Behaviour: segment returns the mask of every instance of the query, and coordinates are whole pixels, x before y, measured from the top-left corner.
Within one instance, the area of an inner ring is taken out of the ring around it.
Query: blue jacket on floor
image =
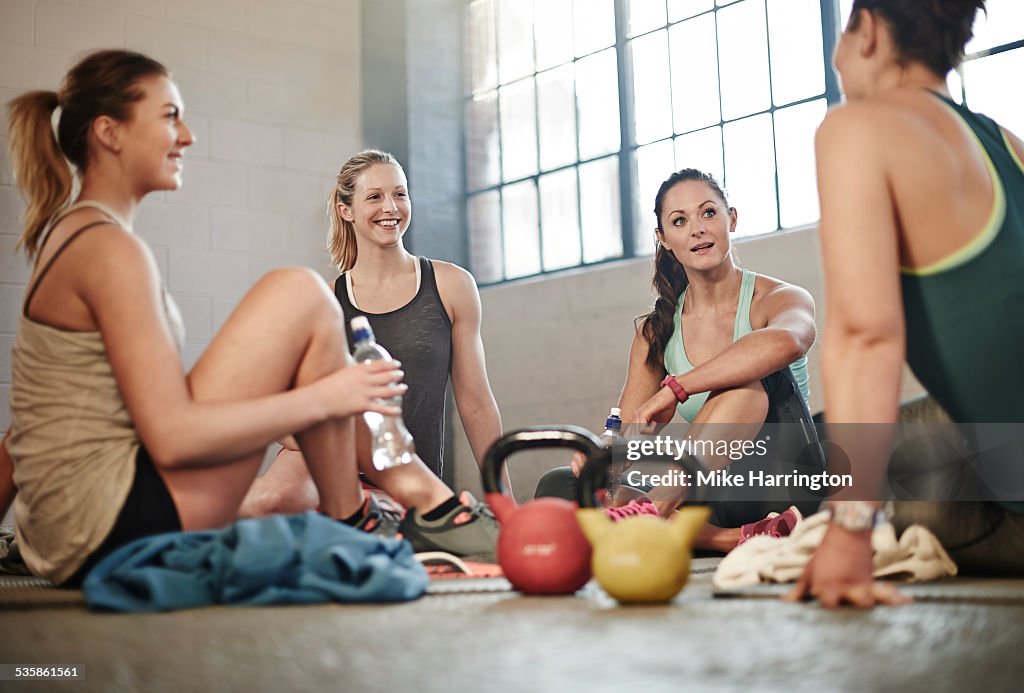
[[[160,611],[217,604],[252,605],[323,603],[328,601],[351,602],[392,602],[416,599],[424,593],[429,579],[406,541],[373,536],[312,511],[299,515],[240,520],[221,530],[173,532],[143,538],[123,546],[99,562],[84,580],[83,591],[91,608],[121,611]]]

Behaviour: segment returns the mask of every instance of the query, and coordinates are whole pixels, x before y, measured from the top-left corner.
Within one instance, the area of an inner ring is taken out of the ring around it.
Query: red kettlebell
[[[591,463],[607,454],[599,438],[583,428],[571,426],[525,428],[506,434],[493,444],[486,455],[483,467],[483,484],[486,500],[498,519],[500,526],[497,545],[497,557],[506,577],[514,588],[526,594],[571,594],[581,588],[591,577],[591,547],[580,526],[576,515],[579,504],[556,498],[538,498],[517,507],[511,496],[506,495],[501,473],[506,459],[514,453],[529,449],[562,447],[581,451]],[[596,505],[592,496],[584,501],[589,508]]]

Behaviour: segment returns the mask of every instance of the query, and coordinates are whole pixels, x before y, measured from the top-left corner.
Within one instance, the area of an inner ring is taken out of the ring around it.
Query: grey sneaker
[[[464,558],[481,562],[494,562],[498,528],[497,520],[485,504],[477,500],[468,492],[463,492],[459,497],[460,505],[438,520],[427,521],[414,509],[408,509],[399,530],[404,538],[410,541],[415,552],[442,551]]]

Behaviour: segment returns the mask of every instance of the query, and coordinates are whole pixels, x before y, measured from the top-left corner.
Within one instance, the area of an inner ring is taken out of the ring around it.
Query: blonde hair
[[[75,177],[68,161],[84,173],[88,164],[88,134],[94,120],[103,114],[124,122],[131,116],[131,105],[145,97],[139,81],[150,76],[169,76],[167,69],[157,61],[135,52],[120,50],[106,50],[89,54],[68,72],[59,91],[30,91],[10,101],[8,130],[9,146],[16,181],[26,199],[25,226],[16,244],[32,258],[38,251],[42,235],[54,217],[70,199]],[[56,111],[58,122],[52,123]]]
[[[332,190],[329,196],[327,213],[329,221],[328,248],[332,264],[342,272],[348,271],[355,265],[357,257],[357,248],[355,232],[352,223],[344,219],[338,209],[338,203],[352,207],[356,181],[363,172],[374,164],[387,164],[402,168],[397,159],[390,153],[368,148],[347,160],[338,173]]]

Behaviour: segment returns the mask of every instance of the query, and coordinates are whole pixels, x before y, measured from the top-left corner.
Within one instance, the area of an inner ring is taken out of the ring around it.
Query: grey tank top
[[[393,311],[377,314],[364,311],[354,306],[348,296],[344,273],[335,282],[335,293],[344,313],[348,342],[351,348],[353,341],[349,323],[354,316],[367,316],[377,341],[401,362],[405,377],[404,381],[409,387],[403,399],[403,419],[414,439],[417,453],[433,474],[441,477],[443,466],[445,409],[445,396],[451,365],[451,322],[440,297],[432,264],[428,259],[420,257],[421,282],[417,293],[409,303]]]

